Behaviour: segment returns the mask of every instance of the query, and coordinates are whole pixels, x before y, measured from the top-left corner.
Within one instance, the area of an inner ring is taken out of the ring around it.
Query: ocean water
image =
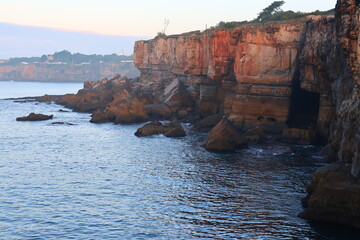
[[[311,223],[296,216],[302,211],[300,201],[305,195],[305,186],[316,169],[325,164],[319,154],[319,149],[315,147],[268,143],[252,145],[247,149],[231,154],[218,154],[205,151],[202,146],[205,135],[191,130],[191,126],[184,124],[188,137],[171,139],[160,136],[138,138],[133,135],[139,125],[90,124],[90,114],[71,112],[58,112],[64,107],[54,104],[28,102],[22,103],[11,100],[0,100],[0,239],[191,239],[356,239],[359,233],[349,229]],[[0,82],[0,99],[40,95],[45,93],[58,94],[77,91],[82,85],[77,83],[58,83]],[[54,114],[54,120],[38,122],[15,122],[16,117],[27,115],[31,112]],[[70,123],[76,125],[52,125],[52,121]]]

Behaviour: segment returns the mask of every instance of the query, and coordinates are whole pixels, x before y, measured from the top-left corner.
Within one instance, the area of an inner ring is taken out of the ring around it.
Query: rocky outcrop
[[[186,134],[180,123],[177,121],[173,121],[168,123],[162,124],[161,122],[157,121],[153,121],[149,123],[138,129],[137,130],[134,134],[134,135],[138,137],[142,137],[162,134],[167,137],[182,137],[186,136]]]
[[[208,134],[205,145],[205,148],[209,151],[225,152],[229,152],[233,151],[242,146],[246,143],[246,139],[227,118],[223,118]]]
[[[31,113],[27,116],[21,117],[16,118],[16,121],[41,121],[48,120],[53,118],[53,115],[47,115],[41,114]]]
[[[117,74],[129,77],[136,77],[139,75],[138,71],[131,62],[121,62],[117,63],[104,63],[82,64],[53,64],[39,63],[15,65],[8,65],[0,66],[0,80],[5,81],[38,81],[71,82],[98,81],[97,80],[107,77],[108,78]]]
[[[327,76],[324,70],[328,65],[322,61],[329,53],[333,54],[336,40],[335,35],[335,23],[334,16],[319,17],[311,16],[306,19],[293,22],[272,23],[263,25],[244,25],[233,30],[217,30],[213,32],[196,32],[151,40],[136,42],[135,47],[134,62],[141,72],[142,81],[156,85],[167,85],[176,80],[181,81],[185,85],[193,100],[195,108],[202,117],[214,114],[226,115],[239,128],[247,129],[259,126],[267,133],[281,133],[288,125],[301,129],[316,128],[326,139],[328,135],[329,117],[333,112],[335,106],[329,100],[328,87],[330,83],[325,84]],[[308,96],[313,107],[302,109],[301,105]],[[302,119],[296,122],[300,114]]]
[[[233,150],[246,141],[260,141],[263,137],[263,133],[283,134],[283,140],[295,143],[310,143],[314,141],[328,145],[323,149],[327,159],[337,163],[328,168],[324,174],[316,173],[309,189],[309,194],[304,202],[308,207],[303,217],[328,221],[334,221],[333,216],[338,215],[336,222],[349,223],[356,226],[360,215],[356,206],[360,205],[359,199],[353,193],[359,184],[360,172],[360,125],[359,121],[360,93],[360,45],[359,41],[360,13],[359,0],[338,0],[335,16],[313,16],[293,21],[272,23],[243,25],[231,30],[208,30],[204,32],[194,32],[146,41],[139,41],[135,43],[134,63],[141,73],[141,77],[137,79],[128,79],[118,76],[110,80],[105,79],[97,83],[86,83],[85,88],[75,95],[69,95],[56,99],[60,103],[79,111],[94,112],[92,122],[107,122],[126,123],[162,119],[186,117],[190,115],[199,116],[207,127],[216,122],[216,117],[210,121],[209,116],[225,116],[210,132],[207,139],[206,148],[214,151]],[[139,135],[148,135],[139,130]],[[338,196],[345,196],[340,202]]]
[[[288,99],[291,93],[292,76],[295,70],[297,52],[299,48],[301,35],[305,28],[305,23],[300,22],[289,24],[271,24],[267,26],[246,26],[230,31],[220,30],[210,33],[195,33],[187,35],[173,36],[147,41],[136,42],[134,62],[141,72],[141,78],[148,82],[168,84],[173,79],[179,79],[187,86],[194,101],[195,105],[201,116],[205,116],[218,113],[228,115],[237,126],[262,124],[272,131],[277,126],[280,130],[287,119],[289,104]]]
[[[215,114],[225,115],[237,129],[246,130],[258,126],[267,133],[283,133],[283,140],[295,143],[311,143],[315,141],[327,145],[324,150],[326,157],[329,161],[336,161],[336,167],[330,166],[324,174],[315,173],[306,202],[309,207],[302,216],[308,218],[349,224],[359,227],[360,214],[357,208],[360,204],[358,192],[360,169],[360,124],[359,120],[360,104],[360,48],[359,37],[360,19],[359,0],[337,0],[336,16],[309,16],[304,21],[273,23],[262,25],[245,25],[232,30],[220,30],[191,33],[137,42],[135,46],[134,62],[141,72],[141,79],[154,85],[167,85],[176,79],[183,81],[193,100],[195,110],[203,117]],[[230,143],[229,149],[234,149],[234,142],[242,137],[234,133],[235,138],[228,140],[221,140],[225,120],[208,134],[208,143],[220,143],[218,149],[224,148],[221,144]]]
[[[336,40],[335,57],[330,53],[330,61],[336,62],[328,66],[329,79],[328,80],[328,93],[331,101],[335,108],[333,112],[328,116],[331,123],[329,130],[330,134],[329,143],[324,149],[325,155],[328,161],[335,161],[335,163],[320,169],[314,175],[312,181],[308,187],[308,195],[303,201],[306,209],[300,216],[304,218],[331,222],[345,224],[360,228],[360,213],[359,209],[360,203],[359,181],[360,165],[359,154],[360,134],[359,130],[360,124],[359,120],[360,114],[359,76],[360,52],[359,33],[360,23],[359,19],[360,13],[360,6],[359,1],[351,0],[338,0],[336,8]]]
[[[359,228],[360,228],[360,185],[359,180],[354,178],[351,174],[351,165],[349,164],[336,163],[321,168],[314,173],[312,181],[307,188],[309,195],[303,200],[303,204],[306,210],[299,215],[304,218],[321,221],[326,221],[340,224],[344,224]]]

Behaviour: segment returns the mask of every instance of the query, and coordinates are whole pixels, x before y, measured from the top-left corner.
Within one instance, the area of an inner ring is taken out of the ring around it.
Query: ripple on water
[[[324,163],[318,156],[318,149],[313,147],[291,146],[295,154],[285,151],[290,147],[284,144],[278,148],[267,145],[252,146],[248,149],[232,154],[219,154],[206,152],[201,146],[205,135],[188,131],[193,135],[180,139],[170,139],[162,137],[137,138],[133,134],[140,125],[89,124],[90,115],[71,112],[59,113],[60,106],[53,104],[17,103],[1,100],[2,112],[0,119],[0,239],[174,239],[238,239],[332,239],[349,234],[349,230],[334,232],[323,226],[314,226],[296,216],[301,210],[300,199],[305,196],[304,186],[309,180],[313,171]],[[73,122],[76,126],[52,125],[48,122],[22,123],[14,121],[15,117],[28,114],[30,110],[55,115],[54,121]]]

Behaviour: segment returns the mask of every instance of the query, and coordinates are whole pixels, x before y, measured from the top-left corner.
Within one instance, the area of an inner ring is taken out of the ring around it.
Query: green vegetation
[[[262,10],[263,11],[259,13],[257,18],[253,21],[258,22],[262,22],[269,21],[269,19],[271,19],[273,15],[279,12],[280,8],[285,2],[286,1],[274,1],[274,2],[269,5],[269,6]]]
[[[284,1],[275,1],[267,7],[262,10],[258,15],[258,17],[250,21],[244,21],[238,22],[234,21],[230,22],[220,22],[214,27],[209,28],[213,30],[217,28],[226,29],[231,29],[235,28],[244,24],[253,23],[258,23],[263,24],[269,22],[296,19],[302,18],[311,15],[326,15],[335,13],[335,8],[327,11],[321,11],[317,10],[313,12],[307,13],[303,12],[285,11],[281,10],[281,6],[286,2]]]
[[[154,38],[165,38],[167,36],[166,33],[165,33],[168,26],[170,22],[170,20],[165,18],[164,23],[164,25],[162,31],[157,33],[156,37]]]
[[[167,35],[166,34],[162,32],[158,32],[155,38],[165,38]]]
[[[133,59],[133,55],[129,56],[113,54],[109,55],[97,55],[95,54],[91,55],[87,55],[79,53],[72,54],[72,53],[66,50],[62,50],[64,51],[56,52],[52,55],[44,55],[40,57],[31,57],[27,58],[23,57],[19,58],[11,58],[0,65],[18,65],[26,63],[28,64],[35,63],[49,63],[49,64],[53,63],[74,64],[82,64],[105,63],[118,63],[122,61],[130,61]]]

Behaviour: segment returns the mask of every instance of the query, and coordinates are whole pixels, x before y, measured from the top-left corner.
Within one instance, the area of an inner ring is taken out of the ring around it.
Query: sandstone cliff
[[[183,81],[191,94],[201,115],[220,113],[226,115],[240,128],[247,128],[255,126],[260,126],[269,132],[280,133],[288,124],[294,127],[318,129],[320,134],[326,136],[329,123],[328,116],[332,113],[333,107],[329,100],[323,72],[324,65],[322,57],[331,52],[335,43],[335,23],[334,16],[319,17],[311,16],[306,20],[284,23],[276,23],[264,25],[247,25],[231,30],[218,30],[206,33],[193,33],[145,41],[136,42],[134,59],[135,65],[141,72],[142,81],[165,85],[176,79]]]
[[[137,42],[135,46],[135,64],[141,72],[142,81],[151,82],[155,86],[166,85],[175,79],[183,81],[194,100],[196,108],[202,116],[216,113],[220,113],[228,117],[238,128],[245,129],[255,126],[261,126],[265,131],[278,133],[283,131],[285,139],[300,136],[314,136],[317,142],[328,143],[323,152],[327,159],[336,163],[318,171],[308,189],[309,194],[303,203],[308,209],[301,215],[306,218],[349,224],[360,228],[360,187],[359,183],[360,167],[360,97],[359,85],[360,81],[360,50],[359,35],[360,19],[359,0],[338,0],[336,8],[336,16],[310,16],[304,22],[257,25],[247,25],[228,31],[217,30],[213,32],[200,33],[196,32],[188,34]]]

